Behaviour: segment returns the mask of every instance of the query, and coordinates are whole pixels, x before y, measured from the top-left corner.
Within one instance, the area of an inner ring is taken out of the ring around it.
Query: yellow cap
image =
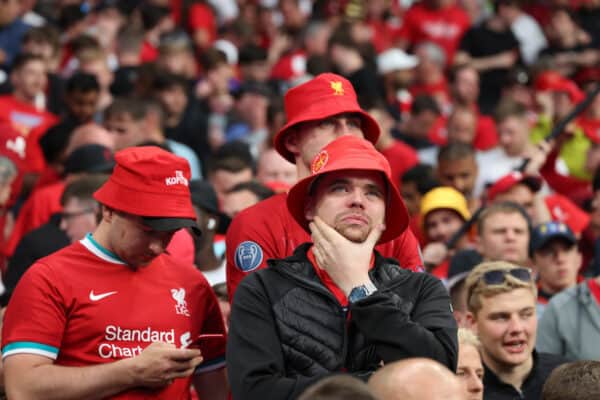
[[[466,221],[471,218],[471,214],[468,208],[466,200],[462,193],[451,187],[439,187],[431,190],[425,194],[421,200],[421,215],[424,221],[428,213],[435,210],[442,209],[447,209],[455,211]]]

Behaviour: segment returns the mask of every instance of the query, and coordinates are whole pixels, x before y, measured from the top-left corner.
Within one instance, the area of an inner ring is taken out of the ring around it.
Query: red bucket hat
[[[284,158],[293,163],[295,162],[293,154],[288,151],[284,143],[284,139],[290,128],[300,123],[327,118],[342,113],[357,113],[362,119],[363,124],[362,129],[366,139],[375,144],[380,134],[379,126],[375,120],[358,105],[356,93],[351,83],[341,76],[331,73],[324,73],[305,83],[288,90],[285,96],[285,111],[287,118],[287,124],[279,130],[274,139],[274,147]]]
[[[334,171],[347,170],[369,170],[382,172],[387,182],[388,200],[386,206],[385,229],[380,238],[378,243],[385,243],[399,236],[407,227],[409,218],[407,210],[402,199],[391,178],[391,169],[387,160],[370,142],[350,135],[346,135],[336,139],[323,148],[314,159],[311,165],[311,175],[295,184],[290,190],[287,199],[287,206],[294,219],[309,233],[308,222],[305,217],[305,203],[311,185],[317,177]]]
[[[514,171],[497,180],[493,185],[488,188],[487,193],[487,197],[489,201],[493,201],[496,196],[509,190],[516,185],[522,183],[529,187],[534,192],[539,192],[543,182],[541,178],[531,175],[526,175],[518,171]]]
[[[585,97],[585,95],[581,89],[573,81],[566,78],[557,72],[553,71],[547,71],[542,73],[536,78],[534,86],[537,91],[550,91],[563,92],[567,93],[571,101],[575,103],[581,102]]]
[[[116,165],[107,182],[95,192],[94,197],[97,201],[116,210],[143,217],[144,224],[155,230],[162,231],[175,230],[186,227],[192,227],[195,233],[200,233],[195,221],[196,217],[192,204],[189,187],[190,169],[187,161],[166,151],[153,146],[127,148],[114,154]]]

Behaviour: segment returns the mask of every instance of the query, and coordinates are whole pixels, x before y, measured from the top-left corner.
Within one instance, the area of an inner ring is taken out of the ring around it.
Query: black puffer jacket
[[[401,269],[392,259],[385,259],[376,253],[375,266],[370,272],[371,279],[378,289],[374,294],[351,305],[346,310],[322,283],[305,255],[311,244],[304,244],[298,248],[292,256],[283,260],[269,260],[269,268],[253,273],[244,279],[237,290],[232,307],[227,353],[227,367],[234,400],[264,400],[294,399],[310,384],[331,373],[346,371],[356,376],[366,378],[383,363],[387,363],[411,357],[426,357],[434,359],[454,370],[457,362],[456,324],[451,311],[450,300],[446,290],[438,279],[430,275]]]

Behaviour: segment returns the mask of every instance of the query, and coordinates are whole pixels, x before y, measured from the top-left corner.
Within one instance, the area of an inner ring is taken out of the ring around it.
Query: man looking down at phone
[[[435,359],[454,371],[457,359],[456,324],[451,312],[449,297],[441,282],[433,276],[399,268],[396,260],[383,258],[374,248],[377,243],[385,243],[397,237],[407,227],[408,215],[399,193],[392,183],[389,163],[368,141],[346,134],[325,146],[312,161],[310,175],[291,188],[287,200],[287,208],[301,227],[311,234],[311,242],[300,245],[290,258],[268,260],[268,267],[247,276],[238,287],[232,306],[227,354],[228,373],[234,400],[269,398],[273,400],[295,398],[314,382],[332,373],[347,372],[365,380],[383,364],[410,357],[424,357]]]
[[[115,154],[116,167],[107,182],[93,196],[102,206],[102,219],[95,231],[79,241],[35,263],[25,274],[17,286],[6,311],[2,335],[2,349],[7,396],[16,399],[89,399],[114,398],[123,399],[189,399],[191,381],[202,399],[226,399],[227,387],[224,369],[224,343],[202,350],[187,348],[201,334],[225,334],[217,300],[200,271],[171,257],[165,250],[175,232],[188,227],[198,232],[188,186],[190,171],[187,161],[156,147],[132,147]]]

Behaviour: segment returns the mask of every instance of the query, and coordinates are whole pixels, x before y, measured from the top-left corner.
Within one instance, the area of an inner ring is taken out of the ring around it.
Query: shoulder
[[[583,291],[588,291],[587,282],[582,282],[576,286],[563,291],[553,296],[552,297],[549,302],[547,308],[554,308],[559,310],[572,304],[576,302],[579,294]]]
[[[272,224],[280,220],[276,215],[283,214],[283,210],[287,210],[286,205],[286,201],[287,195],[282,193],[261,201],[254,205],[245,209],[235,216],[231,223],[230,230],[241,229],[252,229],[252,227],[258,228],[266,224]]]
[[[536,357],[535,361],[539,370],[543,373],[549,373],[556,367],[568,362],[566,358],[560,355],[541,352],[536,353]]]

